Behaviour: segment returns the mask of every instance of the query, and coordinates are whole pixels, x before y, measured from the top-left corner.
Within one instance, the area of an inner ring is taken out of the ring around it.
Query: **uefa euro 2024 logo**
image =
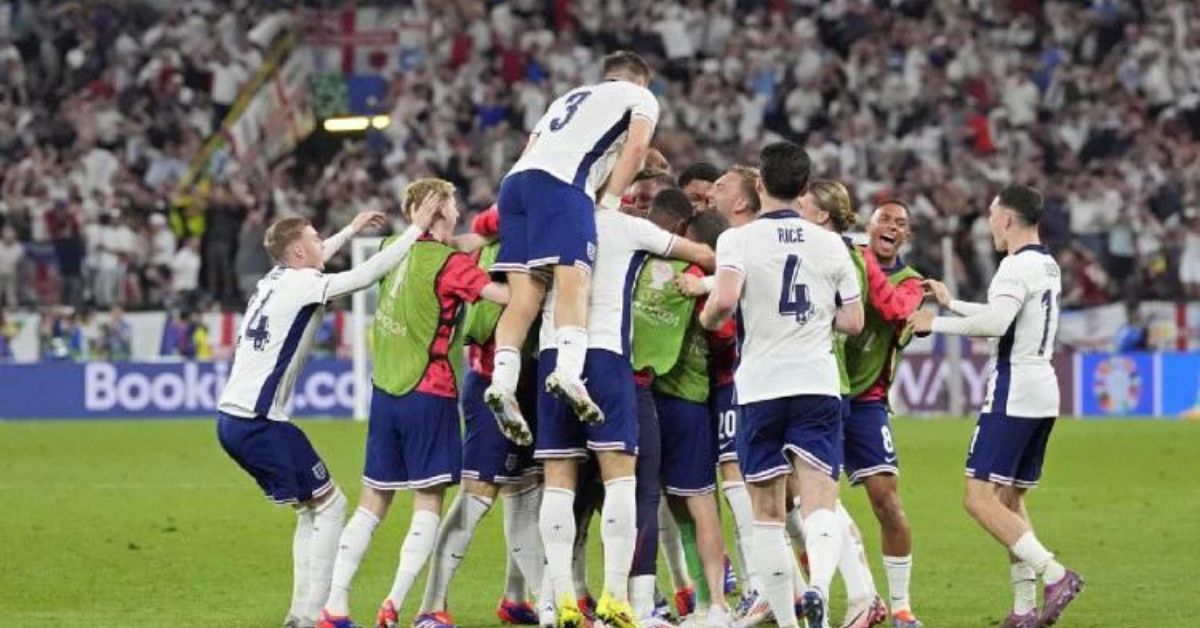
[[[1134,360],[1125,356],[1113,356],[1096,364],[1094,376],[1093,392],[1103,412],[1111,414],[1127,413],[1138,407],[1142,392],[1142,377]]]

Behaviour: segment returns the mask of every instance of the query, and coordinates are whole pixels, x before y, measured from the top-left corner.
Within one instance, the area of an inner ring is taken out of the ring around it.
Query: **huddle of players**
[[[700,593],[699,620],[714,626],[751,626],[771,614],[780,626],[824,626],[829,582],[840,568],[850,596],[847,626],[872,626],[888,617],[869,574],[854,524],[836,499],[843,454],[851,481],[865,483],[882,527],[894,626],[918,626],[906,599],[911,545],[896,490],[896,457],[887,423],[886,392],[905,326],[922,300],[920,279],[898,257],[910,217],[901,202],[884,203],[873,215],[868,249],[851,248],[836,234],[853,222],[845,189],[834,182],[809,182],[809,160],[801,148],[783,142],[764,148],[759,172],[736,167],[716,180],[705,198],[715,208],[697,213],[687,194],[671,188],[653,195],[646,219],[619,211],[620,200],[644,162],[658,112],[645,62],[629,52],[605,58],[605,83],[573,89],[552,104],[501,187],[497,213],[477,220],[474,258],[457,249],[454,191],[446,182],[428,179],[408,187],[402,209],[414,226],[352,272],[322,276],[323,260],[376,215],[361,215],[349,229],[322,243],[308,224],[275,223],[267,234],[267,248],[279,264],[251,299],[229,388],[220,400],[219,437],[227,452],[277,501],[297,503],[293,604],[284,625],[349,628],[348,594],[355,572],[397,489],[414,491],[414,510],[392,589],[379,610],[377,626],[396,627],[399,608],[421,569],[434,556],[416,627],[452,627],[445,594],[476,526],[498,496],[504,496],[509,578],[498,613],[505,622],[582,626],[588,615],[614,628],[656,625],[654,582],[657,528],[661,518],[668,540],[684,536],[689,555],[681,562],[674,541],[665,545],[679,589],[694,582]],[[374,387],[360,505],[342,529],[343,497],[302,432],[288,422],[284,407],[325,301],[380,279],[380,299],[373,328]],[[717,515],[714,466],[718,461],[735,522],[748,592],[735,618],[724,603],[724,549]],[[604,546],[604,592],[593,605],[580,586],[586,514],[599,505]],[[784,522],[807,551],[812,586],[805,585],[787,546]],[[442,518],[444,489],[462,479],[463,489]],[[471,366],[460,380],[457,358],[465,338]],[[537,588],[541,614],[529,605],[526,583]],[[507,272],[507,284],[493,283],[484,269]],[[1029,563],[1046,572],[1049,552]],[[660,518],[660,487],[665,487],[668,506]],[[460,398],[467,436],[458,431]]]

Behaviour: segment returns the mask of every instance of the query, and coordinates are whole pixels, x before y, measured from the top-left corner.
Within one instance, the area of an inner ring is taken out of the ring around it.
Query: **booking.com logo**
[[[84,377],[84,401],[86,410],[93,412],[160,412],[166,414],[182,412],[201,414],[214,413],[228,376],[228,363],[181,363],[164,370],[160,367],[138,370],[123,369],[109,363],[90,363],[86,365]],[[291,402],[287,409],[312,414],[328,413],[349,415],[353,407],[354,380],[352,370],[341,372],[322,370],[304,371],[298,379]]]

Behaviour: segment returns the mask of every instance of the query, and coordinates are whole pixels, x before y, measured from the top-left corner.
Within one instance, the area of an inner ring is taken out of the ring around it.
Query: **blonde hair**
[[[445,180],[434,178],[426,178],[414,182],[407,186],[403,195],[401,211],[402,215],[407,221],[411,222],[413,213],[430,194],[434,194],[441,198],[450,199],[455,193],[455,188],[453,184]]]
[[[311,223],[307,218],[299,217],[288,217],[276,220],[269,226],[264,235],[263,245],[269,256],[277,263],[281,263],[287,249]]]
[[[739,164],[735,164],[728,169],[739,175],[743,180],[741,188],[751,212],[755,214],[759,212],[761,208],[761,202],[757,192],[756,185],[761,176],[760,171],[756,168]]]
[[[856,216],[846,187],[840,182],[828,180],[817,180],[810,183],[809,191],[816,205],[819,209],[828,213],[834,229],[837,233],[842,233],[854,227],[856,222]]]

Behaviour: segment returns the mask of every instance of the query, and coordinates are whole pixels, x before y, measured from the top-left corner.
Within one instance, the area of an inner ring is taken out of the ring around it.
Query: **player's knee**
[[[977,519],[981,519],[992,503],[997,501],[995,495],[978,487],[969,486],[964,495],[964,508],[968,514]]]

